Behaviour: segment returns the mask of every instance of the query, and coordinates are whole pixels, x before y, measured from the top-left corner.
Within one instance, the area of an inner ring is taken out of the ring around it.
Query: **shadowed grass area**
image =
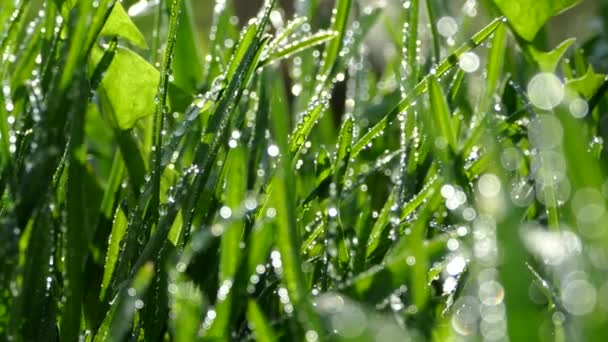
[[[608,321],[608,258],[606,154],[608,71],[601,58],[608,41],[601,33],[584,42],[571,38],[556,46],[548,46],[547,20],[579,4],[578,0],[492,0],[377,2],[354,0],[265,1],[255,17],[243,22],[240,1],[215,0],[209,26],[201,33],[195,24],[200,16],[189,1],[23,0],[0,3],[0,339],[10,341],[278,341],[458,341],[462,340],[601,341]],[[597,13],[597,27],[608,27],[608,19]]]

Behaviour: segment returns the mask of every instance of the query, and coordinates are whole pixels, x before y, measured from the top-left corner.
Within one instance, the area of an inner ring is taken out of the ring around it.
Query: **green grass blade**
[[[111,233],[109,237],[108,248],[106,252],[102,283],[100,293],[100,300],[104,300],[107,294],[116,265],[120,250],[120,244],[126,232],[128,222],[123,210],[119,208],[116,211],[113,222]]]
[[[288,291],[290,299],[294,306],[300,322],[306,329],[316,331],[319,336],[322,331],[322,325],[312,307],[304,277],[300,255],[300,243],[295,214],[296,204],[291,192],[293,185],[290,152],[289,154],[286,116],[281,113],[273,112],[271,116],[271,126],[278,150],[282,152],[278,164],[278,168],[269,186],[272,190],[269,202],[271,206],[265,210],[268,217],[270,208],[274,211],[276,235],[275,240],[281,256],[284,281]],[[275,101],[283,101],[283,99],[277,98],[275,94],[271,94],[271,104]]]
[[[253,328],[255,335],[255,339],[262,342],[270,342],[277,341],[277,337],[269,323],[265,317],[262,311],[258,305],[254,300],[249,300],[247,310],[247,317],[249,321]]]
[[[333,13],[331,31],[336,32],[337,34],[336,38],[331,41],[325,49],[322,61],[320,65],[320,69],[319,74],[326,79],[327,79],[333,70],[341,48],[343,43],[343,39],[346,32],[346,27],[350,11],[352,0],[337,0]]]
[[[161,165],[162,156],[163,136],[161,132],[164,130],[169,80],[177,37],[177,33],[181,11],[182,0],[173,0],[170,10],[170,15],[169,30],[165,54],[160,72],[160,79],[155,99],[156,103],[156,110],[153,123],[153,156],[151,169],[152,171],[152,185],[153,193],[151,210],[155,213],[160,199],[160,182],[162,174],[162,163]]]
[[[366,257],[371,256],[379,245],[385,236],[383,236],[385,229],[388,227],[391,216],[391,212],[394,210],[393,207],[395,203],[395,193],[391,192],[390,196],[389,196],[381,210],[371,230],[368,241],[366,243]]]
[[[287,58],[300,52],[332,40],[338,35],[334,32],[329,32],[321,31],[312,35],[305,37],[294,42],[291,42],[284,45],[280,45],[272,54],[261,61],[260,66],[273,63],[283,59]]]
[[[428,78],[428,84],[431,108],[433,119],[433,123],[437,129],[436,138],[442,138],[449,148],[449,150],[453,153],[457,151],[457,139],[452,124],[450,110],[444,93],[439,83],[435,77],[432,76]],[[450,161],[444,158],[444,162],[448,162]],[[436,141],[434,145],[438,145]]]
[[[122,340],[131,329],[135,312],[144,305],[142,299],[146,292],[154,275],[154,268],[153,264],[149,263],[141,267],[127,287],[123,287],[113,302],[94,339],[95,342],[108,341],[108,340],[117,341]]]

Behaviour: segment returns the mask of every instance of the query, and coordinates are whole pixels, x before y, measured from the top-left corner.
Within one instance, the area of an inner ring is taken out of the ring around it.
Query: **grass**
[[[176,0],[147,5],[149,14],[131,16],[133,1],[20,1],[0,3],[0,225],[0,339],[11,341],[128,341],[259,340],[263,341],[486,340],[543,341],[602,340],[608,320],[608,262],[606,150],[607,71],[596,55],[607,42],[602,34],[589,41],[568,40],[556,47],[549,46],[546,21],[579,1],[519,0],[466,2],[463,12],[455,11],[451,2],[431,0],[372,6],[356,0],[335,0],[331,18],[317,15],[323,11],[318,1],[298,1],[293,15],[276,0],[266,0],[257,17],[238,24],[234,1],[216,1],[204,54],[189,1]],[[532,18],[513,13],[513,2],[535,14]],[[448,36],[439,24],[454,21],[459,29]],[[380,36],[386,39],[380,54],[370,48]]]

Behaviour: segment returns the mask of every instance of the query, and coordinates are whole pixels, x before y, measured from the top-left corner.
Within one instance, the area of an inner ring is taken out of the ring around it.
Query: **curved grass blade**
[[[287,26],[278,33],[274,39],[270,42],[268,46],[267,51],[272,54],[276,51],[277,47],[289,37],[302,25],[307,22],[307,17],[296,17],[288,22]]]
[[[334,32],[320,31],[312,35],[303,38],[297,41],[289,43],[283,46],[279,46],[275,51],[261,61],[259,66],[261,67],[265,65],[270,64],[289,57],[300,52],[329,41],[335,38],[338,35]]]
[[[381,210],[379,215],[374,224],[369,235],[369,239],[365,242],[367,247],[365,253],[367,258],[369,258],[379,245],[383,237],[384,232],[389,223],[390,215],[396,200],[395,191],[392,191]]]

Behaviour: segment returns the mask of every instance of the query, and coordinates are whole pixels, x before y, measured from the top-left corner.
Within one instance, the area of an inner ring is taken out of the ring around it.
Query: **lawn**
[[[608,332],[608,2],[589,0],[201,0],[52,0],[7,0],[0,2],[0,340],[13,341],[573,341],[603,341]]]

